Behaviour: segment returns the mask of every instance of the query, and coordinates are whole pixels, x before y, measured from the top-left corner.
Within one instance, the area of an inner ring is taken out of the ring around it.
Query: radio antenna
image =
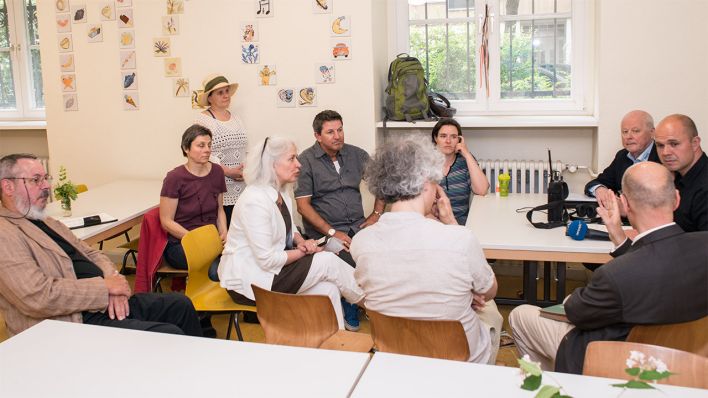
[[[555,180],[555,176],[553,171],[551,155],[551,151],[550,148],[547,148],[548,153],[549,165],[549,177],[553,180]]]

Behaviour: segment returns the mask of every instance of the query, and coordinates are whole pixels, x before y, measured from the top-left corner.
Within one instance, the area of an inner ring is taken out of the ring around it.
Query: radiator
[[[547,160],[486,160],[482,159],[477,161],[490,182],[490,192],[496,192],[496,187],[498,184],[498,175],[502,173],[507,172],[510,176],[509,193],[546,193],[548,184],[548,172],[549,164]],[[563,168],[563,163],[557,160],[554,164],[554,169],[560,172]]]

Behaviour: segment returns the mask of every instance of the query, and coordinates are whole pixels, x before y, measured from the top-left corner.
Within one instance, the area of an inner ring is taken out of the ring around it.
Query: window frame
[[[42,120],[46,118],[45,106],[37,107],[33,98],[33,86],[31,66],[31,53],[28,35],[25,4],[25,0],[6,0],[8,15],[8,33],[10,44],[10,57],[12,68],[12,77],[15,93],[16,105],[15,109],[0,109],[0,120],[17,120],[21,121]],[[34,46],[39,50],[39,45]]]
[[[481,40],[481,34],[479,29],[480,11],[484,9],[485,4],[489,4],[492,21],[489,40],[490,74],[490,95],[488,99],[477,81],[477,92],[474,99],[464,100],[451,100],[452,106],[456,108],[458,116],[495,115],[503,116],[510,115],[587,116],[593,114],[594,94],[594,81],[591,67],[593,59],[592,25],[590,21],[594,18],[594,6],[592,0],[572,0],[571,15],[572,36],[571,41],[572,54],[571,97],[562,99],[501,99],[501,45],[500,24],[502,18],[499,12],[500,0],[475,0],[475,28],[476,34],[475,47],[478,51]],[[389,53],[392,58],[401,53],[409,53],[409,33],[408,0],[394,0],[389,12],[389,20],[391,24],[389,42],[393,50]],[[479,57],[475,57],[475,72],[479,73]],[[532,19],[547,19],[540,15]]]

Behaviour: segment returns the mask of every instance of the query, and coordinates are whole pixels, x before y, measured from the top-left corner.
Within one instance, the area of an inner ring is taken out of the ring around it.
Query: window
[[[37,26],[36,4],[38,0],[0,0],[0,118],[7,119],[39,119],[44,117],[44,100],[41,71],[39,43],[39,34]]]
[[[584,29],[588,25],[585,20],[590,14],[588,0],[397,0],[396,17],[398,52],[407,52],[420,60],[425,69],[430,88],[453,101],[460,114],[521,114],[532,112],[539,114],[590,114],[588,92],[584,87],[592,87],[586,66],[588,47],[585,42],[590,35]],[[486,69],[483,43],[487,43]]]

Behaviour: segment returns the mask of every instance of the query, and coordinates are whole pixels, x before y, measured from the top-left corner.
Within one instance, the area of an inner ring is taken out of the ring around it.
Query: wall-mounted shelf
[[[598,121],[596,117],[592,116],[463,116],[455,118],[463,128],[498,128],[521,127],[598,127]],[[431,129],[436,123],[436,121],[419,121],[412,123],[408,122],[388,121],[386,127],[392,129]],[[383,128],[383,122],[378,122],[376,127]]]

